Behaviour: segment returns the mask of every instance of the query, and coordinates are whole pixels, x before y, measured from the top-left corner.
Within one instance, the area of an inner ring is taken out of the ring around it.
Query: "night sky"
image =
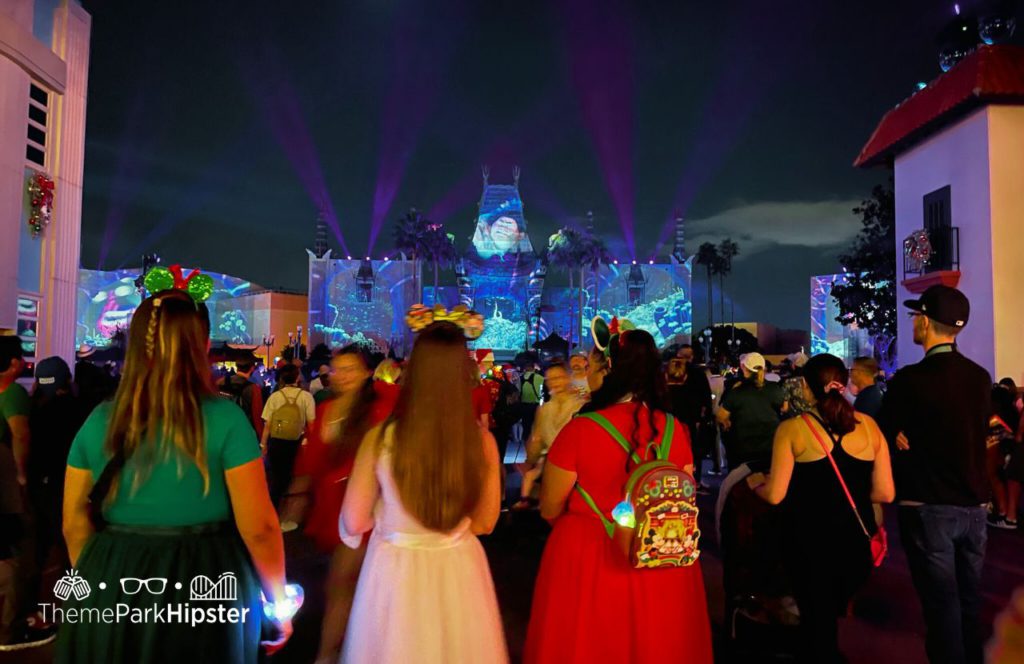
[[[467,245],[481,188],[480,164],[490,164],[491,182],[511,182],[514,164],[522,168],[521,189],[532,242],[539,248],[554,230],[593,209],[598,228],[622,259],[630,258],[630,234],[640,260],[653,256],[665,223],[677,208],[687,217],[687,249],[730,236],[741,246],[726,292],[735,297],[737,320],[760,320],[786,327],[808,327],[809,276],[837,271],[836,256],[860,228],[850,209],[889,175],[883,170],[856,171],[850,164],[884,112],[938,73],[934,37],[952,15],[952,3],[929,1],[692,2],[638,0],[620,3],[515,1],[175,2],[82,1],[93,18],[83,220],[83,267],[138,266],[142,252],[246,278],[265,286],[306,290],[306,247],[312,245],[316,212],[322,202],[337,221],[347,249],[332,237],[336,253],[364,255],[375,232],[374,257],[390,252],[392,221],[413,206],[428,212]],[[705,321],[704,282],[699,270],[694,279],[695,321]]]

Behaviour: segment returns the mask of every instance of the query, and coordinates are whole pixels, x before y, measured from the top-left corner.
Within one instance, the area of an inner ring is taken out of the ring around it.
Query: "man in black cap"
[[[962,292],[946,286],[932,286],[919,299],[904,302],[913,318],[913,341],[925,349],[925,357],[918,363],[904,367],[892,378],[878,420],[894,449],[892,456],[901,535],[915,587],[922,604],[927,629],[926,648],[930,662],[969,663],[982,662],[983,646],[979,622],[979,586],[986,545],[986,504],[990,498],[986,470],[986,433],[991,410],[991,377],[985,369],[960,354],[954,341],[969,319],[969,302]]]

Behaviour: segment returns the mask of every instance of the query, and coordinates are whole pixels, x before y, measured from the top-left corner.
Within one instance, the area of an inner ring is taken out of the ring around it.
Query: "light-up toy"
[[[626,528],[634,528],[636,524],[634,509],[628,497],[616,505],[612,511],[612,516],[615,522],[619,525]]]
[[[298,584],[290,583],[285,585],[285,598],[278,602],[269,601],[263,593],[261,592],[264,613],[267,618],[277,622],[281,622],[287,620],[291,620],[301,607],[304,601],[304,589]]]

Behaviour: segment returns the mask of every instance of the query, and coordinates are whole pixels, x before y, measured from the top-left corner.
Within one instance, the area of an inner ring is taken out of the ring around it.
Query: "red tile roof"
[[[1024,103],[1024,47],[1009,45],[982,45],[951,69],[905,100],[885,115],[854,162],[855,167],[875,165],[921,141],[942,127],[975,109],[988,104],[1009,103]]]

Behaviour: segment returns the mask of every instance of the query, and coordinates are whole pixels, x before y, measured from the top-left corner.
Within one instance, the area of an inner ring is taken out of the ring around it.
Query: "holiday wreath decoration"
[[[33,238],[39,237],[51,222],[54,202],[54,180],[44,173],[39,171],[35,171],[29,176],[27,186],[31,204],[28,221],[29,229]]]

